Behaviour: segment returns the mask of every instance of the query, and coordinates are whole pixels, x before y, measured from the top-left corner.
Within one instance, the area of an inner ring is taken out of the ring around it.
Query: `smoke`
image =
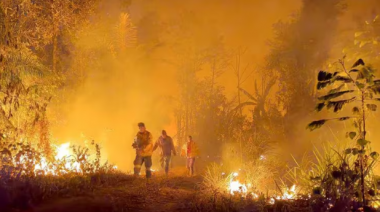
[[[135,152],[131,146],[134,137],[138,130],[137,123],[144,122],[151,133],[157,138],[162,129],[166,129],[170,135],[175,133],[171,127],[172,119],[173,103],[168,94],[175,94],[175,84],[164,69],[157,68],[153,62],[148,59],[144,51],[135,41],[135,28],[130,17],[120,10],[107,8],[113,14],[98,15],[91,24],[81,31],[74,43],[74,51],[71,63],[71,70],[72,83],[57,96],[58,101],[51,107],[50,114],[54,114],[53,122],[58,123],[52,126],[52,136],[62,142],[80,143],[84,140],[94,140],[100,143],[103,149],[103,157],[115,164],[121,169],[125,171],[131,170]]]
[[[286,20],[302,6],[302,0],[232,1],[227,0],[183,1],[162,1],[158,0],[142,1],[135,0],[126,8],[121,0],[103,1],[100,7],[100,12],[91,18],[90,26],[83,26],[74,38],[70,61],[67,65],[70,69],[70,74],[66,88],[59,93],[49,112],[52,122],[52,137],[62,142],[70,141],[74,143],[89,139],[100,142],[103,148],[103,156],[123,170],[131,170],[135,152],[130,146],[136,133],[138,122],[145,122],[147,129],[153,133],[154,139],[158,137],[161,130],[166,129],[171,136],[175,136],[176,130],[174,117],[175,99],[178,94],[177,71],[173,59],[176,55],[173,49],[179,45],[192,48],[192,45],[206,46],[222,36],[226,50],[243,46],[248,48],[242,59],[244,64],[250,64],[252,71],[256,66],[261,67],[269,50],[267,41],[274,37],[272,25],[280,20]],[[200,23],[185,19],[181,19],[193,34],[188,35],[195,40],[190,43],[178,43],[182,38],[173,36],[168,32],[173,23],[187,11],[191,11]],[[226,87],[226,92],[230,97],[236,93],[236,83],[232,69],[228,69],[217,83]],[[300,132],[298,141],[309,141],[310,136],[304,127],[311,119],[302,117],[295,129]],[[356,7],[357,1],[349,0],[348,11],[354,10],[357,17],[363,11],[369,12],[371,7],[364,3]],[[242,86],[248,90],[252,90],[255,79],[259,77],[256,73]],[[345,26],[352,17],[347,17],[347,11],[340,21],[338,26]],[[379,137],[374,130],[373,136]],[[209,70],[200,70],[204,73]]]

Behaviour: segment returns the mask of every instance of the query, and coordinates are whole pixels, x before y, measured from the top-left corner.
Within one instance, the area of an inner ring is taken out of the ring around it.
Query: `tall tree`
[[[290,22],[280,22],[274,25],[275,31],[275,37],[270,43],[271,50],[267,58],[267,62],[266,69],[272,72],[278,76],[280,90],[278,93],[278,97],[284,106],[287,138],[293,140],[297,138],[295,127],[297,122],[310,112],[307,106],[313,104],[314,100],[314,89],[313,87],[315,83],[314,76],[319,67],[323,66],[328,58],[332,40],[337,23],[337,19],[342,12],[343,9],[341,0],[324,0],[318,1],[308,0],[304,0],[302,10]]]

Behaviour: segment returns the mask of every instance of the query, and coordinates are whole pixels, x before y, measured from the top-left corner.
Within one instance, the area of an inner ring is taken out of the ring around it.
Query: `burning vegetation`
[[[261,211],[265,212],[292,211],[378,211],[380,206],[378,159],[380,82],[378,45],[380,41],[380,3],[376,0],[314,0],[220,1],[215,0],[193,1],[175,1],[91,0],[87,1],[65,0],[0,0],[0,211]]]

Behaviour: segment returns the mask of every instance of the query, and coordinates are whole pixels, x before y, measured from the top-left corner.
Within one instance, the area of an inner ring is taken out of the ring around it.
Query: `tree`
[[[358,176],[360,176],[360,187],[363,205],[366,205],[365,188],[365,178],[366,176],[373,166],[379,155],[377,152],[366,153],[370,150],[369,146],[370,142],[366,139],[367,129],[367,125],[368,113],[377,111],[377,102],[380,101],[380,79],[376,78],[374,69],[370,66],[366,65],[362,59],[357,60],[349,70],[345,67],[344,58],[338,62],[340,67],[332,73],[323,71],[320,71],[318,75],[318,80],[317,89],[321,90],[325,88],[332,87],[326,94],[318,97],[319,102],[316,108],[318,112],[325,108],[332,110],[337,113],[343,110],[344,106],[348,105],[352,105],[352,111],[350,116],[343,116],[335,118],[323,119],[312,122],[306,127],[311,130],[314,130],[320,127],[329,121],[334,120],[343,121],[352,120],[356,131],[346,133],[348,137],[356,140],[357,148],[346,149],[346,154],[350,154],[357,155],[360,172]],[[370,166],[366,164],[369,157],[373,160]],[[353,183],[355,183],[358,179],[354,178]],[[347,170],[341,170],[342,173]]]
[[[279,88],[278,97],[285,113],[285,131],[288,141],[297,141],[299,138],[296,128],[298,122],[311,112],[306,108],[310,108],[314,103],[314,77],[319,67],[323,66],[328,58],[339,15],[343,12],[342,0],[323,0],[319,1],[307,0],[303,0],[303,5],[300,12],[287,22],[282,21],[274,24],[275,37],[270,43],[271,50],[266,59],[266,70],[274,75],[278,76],[278,82]]]

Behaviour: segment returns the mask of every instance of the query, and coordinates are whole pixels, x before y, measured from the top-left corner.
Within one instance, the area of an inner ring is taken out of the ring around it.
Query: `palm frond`
[[[238,89],[249,98],[253,101],[256,101],[257,103],[257,99],[247,91],[244,89],[239,87]]]

